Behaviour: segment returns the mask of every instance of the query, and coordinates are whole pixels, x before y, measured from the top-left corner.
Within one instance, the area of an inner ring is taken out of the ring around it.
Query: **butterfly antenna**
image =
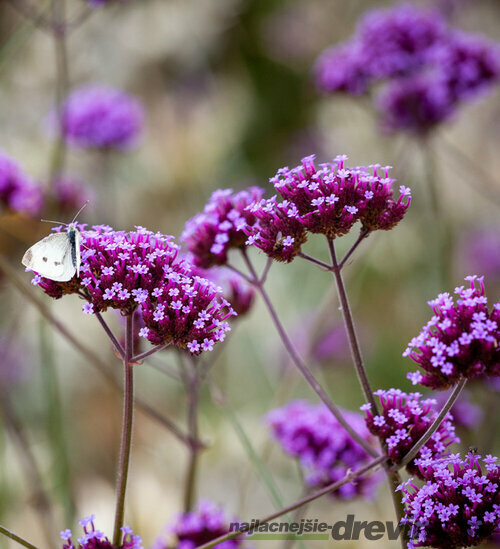
[[[73,219],[70,224],[74,223],[78,216],[82,211],[89,203],[89,201],[88,199],[78,211],[75,215]]]
[[[68,224],[58,221],[49,220],[43,219],[39,220],[42,222],[46,222],[56,224],[67,226]]]

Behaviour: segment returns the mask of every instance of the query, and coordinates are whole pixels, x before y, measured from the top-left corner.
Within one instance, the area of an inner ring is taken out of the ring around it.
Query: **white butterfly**
[[[79,277],[80,272],[81,258],[81,235],[80,230],[74,225],[74,221],[67,225],[67,231],[51,234],[35,244],[26,251],[22,259],[22,264],[34,271],[43,277],[58,282],[63,282],[71,280],[76,273]],[[78,216],[83,206],[77,214]]]

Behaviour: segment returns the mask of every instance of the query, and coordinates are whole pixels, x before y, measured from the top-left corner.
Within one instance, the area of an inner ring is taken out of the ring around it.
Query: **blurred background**
[[[83,19],[67,38],[70,90],[89,83],[107,84],[134,95],[146,112],[142,134],[135,147],[123,151],[68,150],[65,172],[86,186],[91,199],[79,222],[108,224],[127,231],[138,225],[180,237],[185,221],[201,210],[214,189],[261,185],[273,194],[268,179],[281,167],[298,165],[302,157],[314,153],[321,162],[347,153],[350,165],[389,164],[397,181],[412,188],[414,201],[404,221],[395,230],[374,235],[362,245],[344,273],[373,387],[411,389],[405,373],[416,368],[401,352],[431,316],[426,301],[459,285],[467,274],[483,274],[490,303],[499,300],[500,260],[499,179],[500,89],[464,107],[435,131],[426,148],[413,135],[383,133],[369,101],[345,95],[321,95],[315,88],[312,73],[317,56],[328,46],[348,39],[365,10],[391,6],[394,2],[350,0],[130,0],[88,10],[84,1],[67,1],[67,13]],[[35,458],[41,482],[52,502],[56,532],[76,525],[76,519],[96,512],[98,528],[111,533],[114,508],[114,486],[121,422],[121,397],[78,350],[41,316],[25,293],[35,294],[66,329],[120,373],[120,365],[95,318],[81,315],[81,303],[73,296],[54,302],[31,286],[20,262],[24,250],[50,230],[39,218],[6,209],[0,215],[0,250],[25,285],[19,290],[4,272],[1,280],[0,391],[3,404],[0,434],[0,523],[44,548],[51,546],[45,514],[26,453]],[[266,312],[258,299],[249,314],[235,323],[212,368],[213,386],[203,388],[200,422],[201,437],[207,444],[200,462],[198,495],[222,504],[230,515],[257,518],[277,508],[263,467],[286,505],[301,496],[303,490],[297,466],[270,438],[263,417],[270,409],[297,397],[317,400],[289,362]],[[50,127],[57,77],[54,41],[49,32],[27,20],[11,2],[0,2],[0,147],[35,181],[46,186],[55,139]],[[331,277],[298,259],[291,265],[274,264],[268,279],[269,292],[289,333],[336,403],[356,411],[363,401],[350,360]],[[139,411],[136,418],[126,520],[149,547],[181,506],[187,456],[186,448],[158,423]],[[158,370],[175,367],[175,355],[165,351],[137,368],[137,395],[181,425],[185,422],[186,395],[181,383]],[[469,398],[481,410],[472,426],[459,427],[463,450],[474,444],[482,454],[499,452],[499,387],[470,383]],[[499,1],[436,0],[432,3],[456,26],[500,41],[500,5]],[[393,520],[388,487],[382,482],[376,502],[333,502],[326,497],[314,503],[305,515],[333,522],[354,511],[361,520]],[[441,212],[449,229],[446,285],[440,274],[433,245],[438,221],[429,202],[429,169],[437,183]],[[323,240],[311,238],[305,250],[326,260]],[[379,542],[343,542],[348,547],[399,545],[385,539]],[[117,332],[123,329],[119,318],[107,312],[107,319]],[[345,250],[352,240],[348,236],[338,243]],[[79,206],[64,212],[66,223]],[[264,258],[253,250],[256,263],[264,265]],[[259,547],[277,546],[279,542],[259,542]],[[0,547],[15,546],[0,536]]]

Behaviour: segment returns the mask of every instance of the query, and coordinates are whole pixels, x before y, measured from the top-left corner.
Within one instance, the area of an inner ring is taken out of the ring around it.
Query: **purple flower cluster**
[[[468,454],[463,460],[456,454],[440,460],[430,460],[420,465],[420,474],[427,482],[420,488],[413,484],[412,479],[397,488],[403,492],[403,502],[405,506],[405,516],[403,520],[408,526],[412,541],[408,543],[408,548],[421,547],[430,547],[446,549],[454,547],[469,547],[478,545],[500,529],[500,469],[497,458],[489,455],[483,458],[476,454]]]
[[[422,395],[418,393],[412,393],[408,394],[398,389],[379,390],[374,393],[379,399],[381,406],[381,414],[373,416],[370,404],[365,404],[360,408],[366,412],[366,424],[370,432],[384,441],[387,447],[388,455],[394,463],[399,463],[426,431],[438,414],[434,408],[437,400],[431,399],[421,399]],[[435,459],[443,457],[448,454],[447,449],[451,444],[461,441],[455,434],[455,429],[452,423],[452,416],[448,414],[428,442],[424,445],[415,458],[408,464],[407,469],[411,474],[419,475],[418,462],[422,459]]]
[[[332,163],[321,164],[319,170],[315,167],[313,155],[302,159],[302,165],[292,169],[282,167],[270,181],[283,200],[278,200],[276,196],[270,199],[263,199],[248,208],[258,221],[244,229],[248,236],[247,244],[253,244],[262,250],[270,257],[279,261],[291,262],[300,251],[308,232],[323,234],[330,238],[347,234],[356,222],[360,221],[363,231],[388,230],[394,227],[404,216],[411,200],[409,189],[401,185],[399,198],[395,201],[391,184],[395,181],[389,177],[390,166],[373,165],[368,168],[364,167],[347,168],[343,165],[347,157],[343,155],[335,158]]]
[[[142,549],[142,540],[138,535],[134,535],[131,529],[127,526],[122,527],[123,537],[122,543],[118,546],[114,546],[110,540],[105,535],[102,531],[96,530],[94,524],[95,514],[78,521],[83,528],[85,534],[77,540],[76,546],[72,540],[72,533],[70,529],[61,532],[61,537],[64,541],[63,545],[63,549]]]
[[[43,192],[41,187],[35,183],[24,173],[16,162],[0,150],[0,203],[7,209],[17,212],[25,213],[29,215],[36,215],[40,213],[43,205]]]
[[[484,38],[451,28],[437,10],[422,9],[404,4],[385,10],[373,10],[362,18],[352,39],[345,43],[330,48],[321,55],[316,65],[316,80],[318,88],[325,92],[344,92],[355,95],[367,92],[370,86],[382,82],[382,88],[376,102],[380,112],[382,125],[389,130],[406,130],[423,133],[450,117],[461,102],[470,100],[489,88],[500,79],[500,49],[496,44]]]
[[[210,351],[217,342],[223,341],[230,328],[226,319],[235,313],[228,302],[223,298],[215,284],[201,277],[191,274],[192,266],[185,261],[177,260],[178,246],[173,243],[171,237],[149,231],[141,227],[132,232],[116,231],[106,226],[95,226],[89,230],[82,230],[82,262],[79,275],[68,282],[56,282],[36,275],[32,283],[39,286],[51,297],[58,298],[65,294],[77,293],[86,300],[83,311],[88,314],[104,311],[109,308],[119,310],[124,315],[132,314],[140,305],[144,324],[139,335],[146,338],[153,344],[172,344],[187,349],[193,354],[199,354],[203,351]]]
[[[243,230],[247,224],[253,224],[255,219],[247,209],[248,206],[261,199],[264,193],[263,189],[256,187],[251,188],[235,193],[230,189],[218,190],[213,193],[203,212],[188,220],[181,238],[186,242],[189,251],[193,256],[192,261],[197,267],[206,268],[216,265],[222,265],[226,263],[229,249],[234,248],[241,248],[245,246],[246,236]]]
[[[166,530],[167,534],[173,535],[176,539],[174,544],[169,543],[162,537],[158,538],[153,545],[153,549],[192,549],[209,542],[226,533],[229,528],[229,522],[225,516],[224,512],[212,502],[206,500],[202,500],[197,503],[196,509],[190,512],[180,514],[171,524],[167,525]],[[241,540],[232,539],[214,546],[215,549],[235,549],[242,546]]]
[[[290,403],[282,408],[272,410],[266,417],[274,438],[288,455],[298,459],[305,474],[305,480],[308,485],[314,487],[321,487],[342,479],[349,469],[354,469],[366,462],[369,456],[351,437],[339,423],[324,404],[313,405],[307,402],[298,400]],[[373,496],[378,479],[377,475],[369,475],[357,479],[356,483],[347,483],[331,496],[347,499],[360,495],[367,497]],[[354,430],[368,442],[374,441],[367,429],[361,416],[353,412],[343,411],[344,416]]]
[[[137,141],[142,128],[143,120],[143,110],[141,104],[134,98],[123,91],[100,85],[89,85],[80,88],[73,92],[67,99],[63,107],[63,127],[64,137],[70,145],[80,148],[111,149],[126,149],[134,145]]]
[[[414,385],[418,383],[439,390],[445,389],[455,384],[462,378],[473,378],[481,376],[500,376],[500,349],[498,343],[500,339],[500,303],[495,304],[490,312],[484,290],[483,277],[473,276],[464,278],[471,283],[469,288],[459,287],[455,289],[456,303],[449,293],[440,294],[436,299],[429,302],[434,314],[418,336],[412,339],[402,356],[410,356],[424,370],[423,374],[419,371],[407,375]],[[475,282],[479,282],[479,287],[475,287]]]

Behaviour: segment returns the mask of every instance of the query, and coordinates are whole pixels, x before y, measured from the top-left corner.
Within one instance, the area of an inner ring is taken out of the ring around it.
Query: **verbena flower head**
[[[355,469],[365,463],[369,457],[365,450],[356,443],[338,422],[324,404],[313,405],[307,402],[298,400],[290,403],[282,408],[272,410],[266,417],[274,438],[288,455],[298,459],[304,472],[307,485],[314,487],[321,487],[342,479],[349,469]],[[378,475],[368,475],[357,479],[355,483],[344,484],[339,490],[332,493],[332,497],[349,499],[359,495],[371,497],[375,494],[375,486],[378,481]],[[353,412],[343,411],[343,415],[356,432],[368,442],[374,442],[360,415]]]
[[[419,134],[424,134],[433,129],[439,123],[449,119],[455,113],[456,107],[446,82],[441,74],[425,74],[412,77],[393,80],[382,89],[377,98],[377,104],[382,128],[390,132],[394,131],[403,130]]]
[[[471,34],[461,31],[452,31],[447,38],[447,40],[440,43],[432,50],[429,61],[441,74],[446,84],[449,93],[453,101],[469,100],[485,91],[491,90],[491,85],[497,83],[500,78],[500,46],[483,36]]]
[[[470,453],[462,460],[458,454],[439,460],[430,460],[421,466],[421,475],[427,482],[420,488],[413,484],[412,478],[397,489],[402,490],[405,507],[404,523],[408,524],[412,541],[408,543],[408,547],[431,547],[445,549],[457,547],[469,547],[478,545],[500,529],[500,469],[497,458],[489,455],[483,458],[479,455]]]
[[[63,123],[64,136],[70,145],[80,148],[105,149],[126,149],[136,144],[143,125],[143,110],[141,105],[135,98],[120,90],[100,85],[88,85],[75,90],[68,98],[63,107]]]
[[[425,9],[408,4],[404,4],[386,9],[369,11],[360,21],[353,37],[346,42],[327,49],[318,59],[315,72],[317,87],[324,92],[343,92],[355,95],[371,91],[374,86],[383,84],[377,99],[377,104],[383,129],[391,131],[403,130],[423,134],[450,118],[461,104],[492,88],[500,79],[500,48],[497,44],[482,37],[451,28],[437,10]]]
[[[205,543],[209,542],[226,533],[229,528],[229,521],[226,517],[224,511],[216,505],[210,501],[204,500],[200,500],[193,511],[179,514],[175,520],[166,526],[166,533],[172,535],[175,539],[175,543],[172,544],[165,540],[163,536],[158,538],[154,544],[152,549],[193,549]],[[243,545],[240,540],[232,539],[213,546],[217,549],[235,549]]]
[[[86,231],[82,225],[82,236],[80,277],[76,276],[68,282],[56,282],[36,275],[32,283],[38,285],[50,296],[57,299],[66,294],[77,293],[86,300],[82,310],[88,314],[105,311],[109,308],[118,310],[127,316],[141,307],[144,325],[139,334],[154,344],[172,344],[187,349],[193,354],[199,354],[205,350],[212,350],[216,343],[225,339],[226,332],[230,330],[226,319],[235,313],[228,303],[221,295],[221,290],[213,283],[201,277],[191,274],[191,266],[185,261],[178,259],[178,246],[173,243],[172,237],[152,232],[140,227],[130,232],[116,231],[106,226],[96,226]]]
[[[254,217],[246,208],[263,197],[264,190],[257,187],[251,187],[248,189],[235,193],[230,189],[218,190],[213,193],[203,212],[195,216],[187,222],[181,239],[186,242],[187,247],[192,256],[192,261],[197,267],[208,268],[214,265],[222,265],[226,263],[228,251],[232,248],[241,248],[245,246],[246,236],[243,229],[247,224],[254,224]]]
[[[339,156],[331,163],[321,164],[317,169],[314,163],[314,155],[302,159],[302,165],[292,169],[282,167],[270,181],[283,200],[280,201],[275,197],[255,203],[249,210],[257,220],[255,224],[244,229],[250,235],[246,243],[255,245],[276,260],[290,262],[300,251],[307,238],[307,232],[323,234],[331,239],[348,233],[355,223],[359,221],[364,231],[368,232],[380,229],[388,230],[394,227],[404,216],[411,200],[409,188],[401,186],[399,198],[393,199],[392,180],[389,176],[389,166],[383,168],[379,166],[347,168],[343,165],[347,157]]]
[[[441,294],[429,303],[435,313],[418,336],[412,339],[402,356],[410,356],[424,371],[411,373],[406,376],[415,384],[419,383],[425,386],[440,390],[445,389],[455,384],[462,378],[473,378],[481,376],[500,376],[500,303],[495,304],[490,312],[488,308],[488,301],[484,293],[483,277],[473,276],[465,277],[470,284],[469,288],[459,287],[455,289],[456,300],[448,293]]]
[[[36,184],[26,175],[15,161],[0,150],[0,203],[3,207],[16,212],[25,213],[32,216],[39,214],[43,205],[43,194],[41,186]]]
[[[96,530],[94,523],[95,519],[95,514],[78,521],[83,528],[84,534],[76,540],[75,544],[72,539],[73,533],[68,529],[61,532],[61,537],[63,541],[63,549],[143,549],[141,539],[138,535],[134,535],[130,527],[126,526],[121,528],[123,535],[122,543],[118,546],[113,545],[101,530]]]
[[[362,409],[366,414],[366,424],[370,432],[385,442],[389,456],[394,463],[399,463],[426,431],[438,414],[435,408],[436,400],[432,399],[423,399],[420,393],[406,393],[398,389],[391,389],[387,390],[378,390],[373,394],[379,398],[381,409],[380,415],[373,415],[370,404],[363,405]],[[418,453],[415,459],[408,464],[407,469],[410,473],[418,475],[419,470],[417,465],[420,459],[435,459],[448,455],[448,446],[461,440],[456,436],[451,414],[447,414],[440,426]]]
[[[437,11],[419,8],[411,4],[402,4],[386,9],[374,9],[363,16],[356,30],[355,39],[363,53],[372,78],[383,78],[409,75],[419,71],[425,64],[432,48],[444,40],[447,29],[446,21]]]
[[[315,72],[316,84],[319,90],[327,93],[338,92],[345,92],[354,95],[360,95],[366,92],[371,82],[371,77],[365,53],[361,45],[356,42],[347,42],[347,43],[331,47],[324,51],[318,59],[315,66]]]

